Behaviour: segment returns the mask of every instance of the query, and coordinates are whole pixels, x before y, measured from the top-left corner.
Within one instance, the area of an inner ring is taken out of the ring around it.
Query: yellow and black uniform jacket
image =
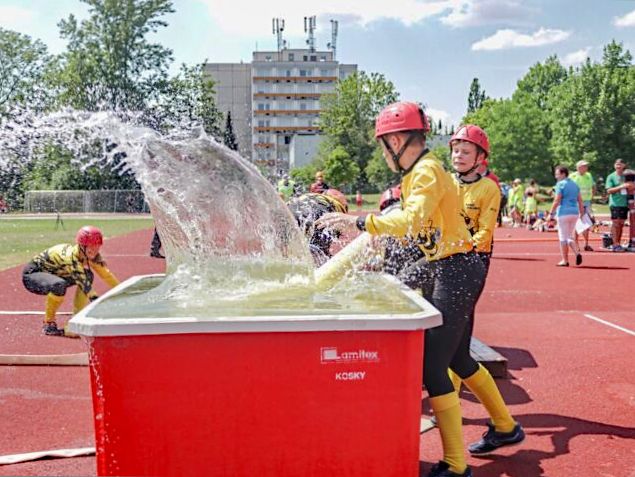
[[[96,292],[93,289],[93,270],[111,287],[118,285],[119,281],[107,267],[99,254],[94,260],[82,259],[83,254],[80,253],[79,245],[64,244],[60,244],[52,247],[35,256],[32,261],[40,271],[50,273],[76,285],[91,299],[97,296]]]
[[[490,253],[492,249],[492,245],[494,229],[496,225],[500,202],[501,195],[498,187],[495,182],[486,178],[481,178],[474,182],[470,183],[463,183],[455,176],[453,176],[455,184],[462,199],[463,208],[462,213],[467,226],[471,234],[475,250],[480,253]]]
[[[427,152],[401,180],[401,209],[384,216],[368,215],[365,220],[365,229],[372,234],[384,234],[399,238],[410,238],[414,240],[425,255],[428,261],[438,260],[459,253],[465,253],[472,250],[471,238],[461,214],[460,199],[452,179],[440,162],[433,154]]]

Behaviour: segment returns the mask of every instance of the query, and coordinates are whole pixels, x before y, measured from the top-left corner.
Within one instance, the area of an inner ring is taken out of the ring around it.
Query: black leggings
[[[28,291],[40,295],[46,295],[50,293],[59,296],[64,296],[67,288],[75,284],[48,272],[43,272],[33,263],[31,262],[24,267],[22,278],[23,284]]]
[[[424,341],[424,365],[423,382],[431,398],[452,392],[454,389],[447,372],[450,367],[462,380],[472,375],[478,370],[478,363],[470,356],[470,345],[473,327],[475,306],[484,286],[486,273],[483,261],[476,253],[454,255],[434,262],[419,261],[401,273],[398,277],[412,288],[423,290],[423,296],[443,314],[443,325],[426,330]]]

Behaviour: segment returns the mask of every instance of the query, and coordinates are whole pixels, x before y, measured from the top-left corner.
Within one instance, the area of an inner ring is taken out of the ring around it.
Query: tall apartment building
[[[337,81],[343,79],[357,70],[357,65],[340,64],[335,59],[332,51],[317,51],[310,49],[283,49],[279,51],[254,51],[251,64],[213,63],[205,65],[205,71],[216,80],[216,98],[219,109],[225,113],[230,111],[241,154],[256,163],[274,172],[308,164],[315,156],[320,139],[320,129],[318,123],[321,95],[334,91]]]

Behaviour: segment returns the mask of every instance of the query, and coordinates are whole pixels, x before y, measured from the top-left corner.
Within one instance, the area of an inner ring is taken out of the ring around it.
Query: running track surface
[[[524,425],[528,437],[522,445],[499,451],[495,457],[467,459],[477,477],[567,477],[635,477],[635,314],[633,310],[635,254],[585,253],[582,267],[555,268],[559,255],[555,234],[503,228],[496,231],[496,245],[489,278],[477,310],[475,335],[509,359],[509,377],[496,380],[515,417]],[[61,448],[94,446],[88,367],[0,366],[0,455]],[[0,315],[0,354],[66,354],[86,351],[83,341],[42,336],[40,330],[41,316],[20,316]],[[119,278],[164,271],[164,262],[147,256],[152,230],[146,230],[105,241],[104,256]],[[43,475],[92,476],[97,473],[94,457],[80,457],[0,466],[0,475]],[[28,293],[21,287],[20,266],[0,272],[0,310],[43,310],[43,298]],[[461,394],[464,418],[464,440],[472,443],[484,431],[485,411],[465,389]],[[420,456],[422,475],[441,457],[440,439],[437,429],[422,435]],[[599,249],[596,235],[591,245]],[[69,310],[69,302],[61,310]]]

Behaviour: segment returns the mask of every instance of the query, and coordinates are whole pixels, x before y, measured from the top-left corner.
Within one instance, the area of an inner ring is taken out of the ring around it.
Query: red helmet
[[[379,114],[376,119],[375,128],[375,139],[389,133],[417,130],[421,130],[425,133],[430,132],[430,127],[428,119],[419,105],[412,102],[396,102],[384,108]]]
[[[101,246],[103,243],[103,235],[101,231],[97,227],[91,226],[84,226],[77,232],[76,239],[76,243],[81,246],[85,247],[90,246]]]
[[[391,205],[400,200],[401,192],[400,184],[390,188],[383,192],[380,198],[379,205],[379,210],[382,211]]]
[[[479,127],[478,125],[468,124],[467,125],[461,126],[451,138],[449,142],[451,148],[453,141],[460,140],[470,142],[482,148],[488,157],[490,153],[490,149],[488,137],[484,130]]]
[[[348,212],[348,205],[346,197],[342,192],[336,189],[328,189],[323,193],[336,200],[342,207],[344,212]]]

